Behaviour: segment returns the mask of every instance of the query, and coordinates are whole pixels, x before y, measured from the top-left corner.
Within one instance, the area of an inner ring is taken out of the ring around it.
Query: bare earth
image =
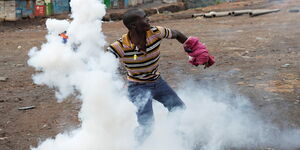
[[[154,16],[150,19],[157,20],[153,24],[179,30],[187,35],[200,37],[201,41],[205,43],[216,58],[217,62],[213,67],[205,70],[201,67],[194,67],[187,63],[187,56],[183,51],[182,46],[175,40],[164,40],[161,47],[162,55],[160,70],[165,79],[176,89],[179,82],[183,79],[192,77],[197,81],[220,82],[226,82],[235,90],[249,97],[257,110],[267,119],[271,117],[272,121],[279,126],[300,127],[300,13],[292,13],[288,11],[293,8],[300,8],[300,1],[274,2],[264,5],[255,5],[255,7],[280,8],[280,12],[251,18],[247,15],[232,17],[226,17],[207,19],[200,18],[194,19],[157,19],[163,16]],[[80,123],[76,117],[81,103],[71,98],[61,103],[56,102],[53,90],[43,86],[33,84],[31,77],[34,72],[33,68],[27,66],[29,48],[40,45],[45,41],[46,27],[38,21],[24,21],[16,23],[5,23],[0,25],[0,77],[8,77],[7,81],[0,82],[0,150],[27,150],[31,146],[36,146],[38,142],[49,137],[53,137],[58,133],[78,127]],[[126,31],[121,22],[103,23],[103,31],[107,38],[108,43],[119,38]],[[19,107],[34,105],[37,108],[24,111],[18,110]],[[194,14],[198,10],[189,10],[185,12]],[[226,6],[221,4],[220,8],[211,7],[217,10]]]

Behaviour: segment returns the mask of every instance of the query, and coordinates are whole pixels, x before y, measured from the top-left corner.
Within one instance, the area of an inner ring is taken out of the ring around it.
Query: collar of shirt
[[[128,33],[126,35],[125,33],[122,37],[122,41],[124,46],[125,44],[127,48],[128,47],[130,48],[138,51],[139,50],[137,46],[133,43],[130,41]],[[146,45],[150,44],[149,43],[149,39],[148,39],[152,34],[153,36],[153,33],[151,29],[147,31],[146,34]]]

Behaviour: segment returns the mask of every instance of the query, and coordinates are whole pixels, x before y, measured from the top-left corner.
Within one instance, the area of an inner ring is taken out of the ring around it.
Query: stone
[[[247,83],[243,82],[240,82],[236,83],[236,85],[245,85]]]
[[[256,40],[264,40],[264,38],[260,37],[256,37]]]
[[[242,58],[246,59],[250,59],[252,57],[246,56],[242,56]]]
[[[24,67],[24,64],[17,64],[14,66],[19,67]]]
[[[289,64],[285,64],[280,67],[284,68],[287,68],[291,65]]]
[[[41,129],[51,129],[51,126],[48,124],[44,124]]]
[[[15,99],[15,102],[19,102],[23,101],[23,99],[18,97]]]
[[[255,87],[255,85],[253,84],[249,84],[246,86],[251,87]]]
[[[8,137],[0,137],[0,140],[4,140],[8,139]]]
[[[245,51],[245,52],[241,54],[241,56],[245,56],[249,54],[249,51]]]
[[[0,82],[7,82],[8,78],[6,77],[0,77]]]
[[[260,76],[255,77],[259,80],[262,80],[262,77]]]

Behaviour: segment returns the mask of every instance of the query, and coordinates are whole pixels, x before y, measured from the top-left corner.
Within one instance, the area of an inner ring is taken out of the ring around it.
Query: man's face
[[[138,31],[143,32],[150,30],[150,27],[149,20],[145,12],[141,10],[141,11],[136,14],[139,16],[139,17],[137,21],[136,21],[134,25],[135,25],[136,28],[134,28]]]

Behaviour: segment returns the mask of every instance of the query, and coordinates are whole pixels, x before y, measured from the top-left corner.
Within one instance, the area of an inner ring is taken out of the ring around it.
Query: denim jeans
[[[138,108],[137,115],[138,122],[140,126],[138,127],[136,135],[138,139],[138,141],[143,142],[146,137],[151,134],[151,127],[154,121],[152,104],[152,100],[154,99],[161,103],[170,111],[172,111],[178,108],[184,108],[185,106],[183,102],[166,82],[165,82],[161,77],[156,80],[157,81],[144,83],[134,82],[129,81],[128,86],[129,97],[130,99],[137,107]]]

